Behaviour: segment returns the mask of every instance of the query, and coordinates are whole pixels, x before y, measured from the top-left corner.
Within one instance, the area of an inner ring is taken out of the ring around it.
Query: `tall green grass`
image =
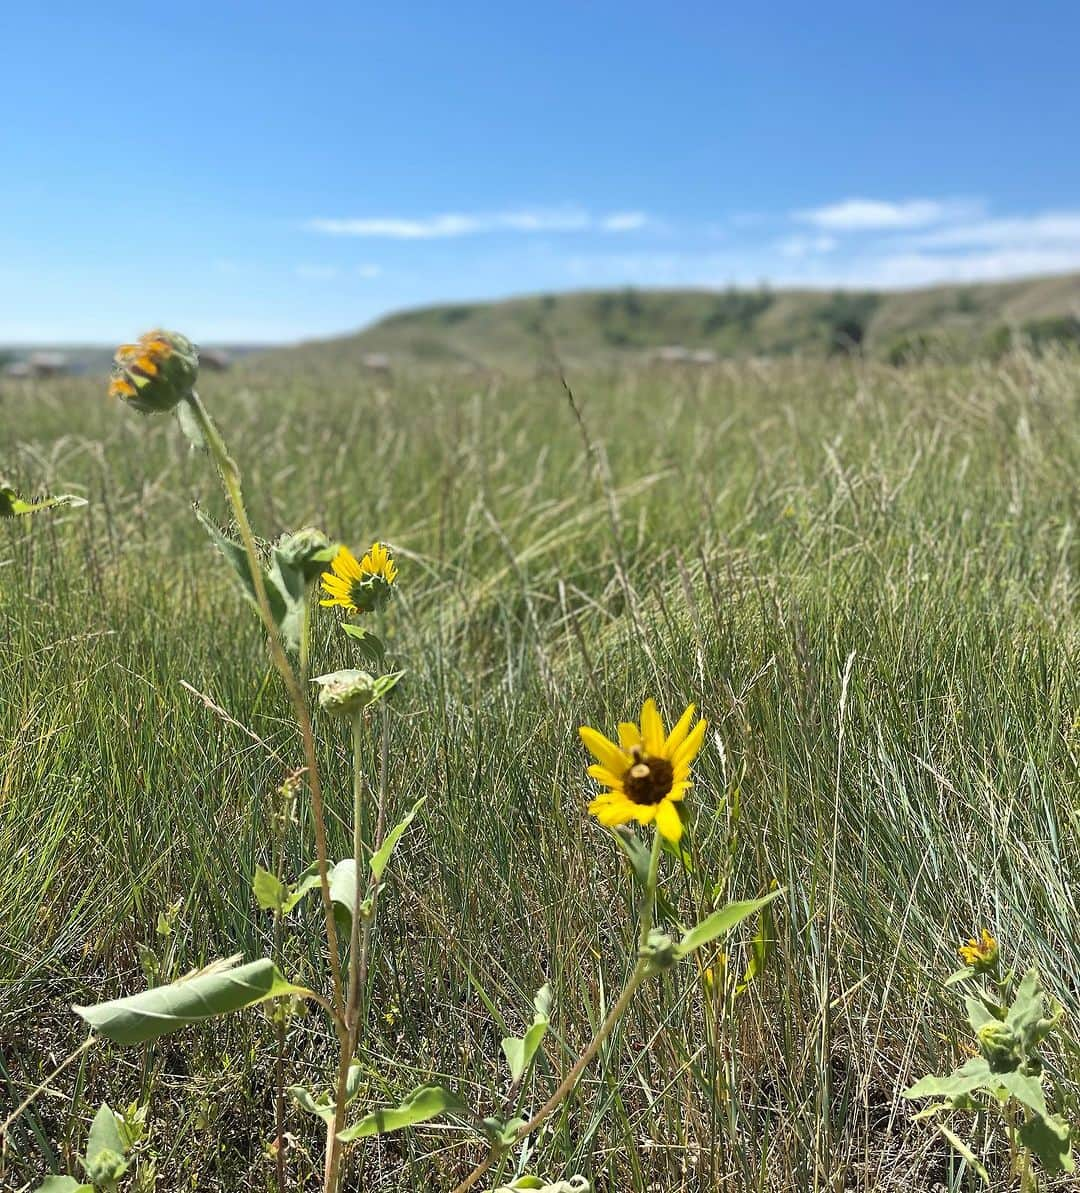
[[[465,1097],[504,1086],[497,1040],[527,1017],[532,991],[547,978],[556,992],[555,1036],[539,1079],[561,1072],[620,983],[631,936],[633,891],[614,851],[589,816],[578,724],[614,727],[652,693],[670,717],[694,699],[712,724],[693,795],[695,875],[669,879],[688,916],[716,884],[731,898],[786,885],[776,957],[715,1048],[704,1042],[704,983],[688,968],[652,985],[562,1114],[534,1142],[547,1172],[588,1172],[601,1192],[968,1188],[966,1174],[895,1093],[914,1075],[951,1062],[962,1047],[954,996],[940,988],[960,936],[987,922],[1011,959],[1036,964],[1071,1014],[1080,998],[1077,611],[1080,367],[1074,358],[1015,358],[999,369],[889,371],[841,365],[747,365],[691,377],[642,372],[572,378],[585,434],[557,379],[370,382],[326,362],[300,380],[256,363],[206,383],[203,394],[239,456],[254,522],[267,537],[312,522],[360,548],[378,536],[395,544],[402,570],[391,646],[410,668],[407,714],[393,720],[394,811],[431,796],[402,853],[382,917],[370,1092],[394,1097],[431,1074],[462,1075]],[[154,946],[158,912],[183,898],[174,947],[176,973],[234,951],[265,953],[271,926],[255,917],[248,879],[265,855],[270,794],[301,753],[255,626],[190,513],[191,500],[225,521],[208,463],[190,455],[174,424],[110,408],[93,382],[66,380],[0,390],[0,462],[18,488],[84,492],[90,508],[0,526],[0,1105],[15,1104],[83,1037],[67,1006],[139,987],[138,944]],[[12,1131],[0,1169],[0,1187],[26,1187],[77,1148],[96,1099],[124,1102],[152,1089],[161,1189],[266,1190],[272,1178],[258,1142],[272,1137],[272,1029],[252,1012],[224,1027],[180,1035],[152,1055],[98,1049],[58,1079]],[[479,1154],[452,1132],[377,1141],[364,1159],[364,1189],[447,1187]],[[347,851],[348,741],[325,729],[325,767],[338,856]],[[322,1079],[329,1045],[314,1017],[292,1028],[300,1078]],[[313,905],[291,945],[291,971],[318,973],[320,918]],[[1066,1113],[1080,1119],[1080,1050],[1069,1043],[1053,1068]],[[316,659],[343,664],[348,648],[329,615],[318,621]],[[316,1132],[296,1114],[292,1130],[318,1167]],[[294,871],[313,855],[308,837],[294,846]]]

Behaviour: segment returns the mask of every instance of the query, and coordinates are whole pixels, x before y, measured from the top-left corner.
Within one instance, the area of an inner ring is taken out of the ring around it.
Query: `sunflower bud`
[[[92,1185],[113,1186],[127,1170],[128,1164],[125,1158],[119,1153],[109,1148],[102,1148],[86,1164],[86,1174]]]
[[[1012,1028],[1005,1023],[994,1020],[983,1025],[977,1032],[980,1049],[993,1072],[998,1073],[1014,1072],[1022,1060],[1020,1040]]]
[[[145,334],[134,344],[122,345],[115,354],[113,374],[109,387],[110,396],[118,397],[144,414],[169,412],[193,393],[198,373],[198,355],[196,347],[184,336],[176,332],[157,330]]]
[[[322,531],[312,527],[305,527],[295,533],[284,535],[276,546],[277,552],[292,566],[301,569],[306,580],[310,583],[317,579],[324,572],[326,564],[336,556],[337,549]]]
[[[659,973],[672,967],[680,959],[673,939],[667,934],[654,928],[650,931],[646,944],[639,950],[639,957],[647,962],[647,969],[650,974]]]
[[[332,715],[352,718],[361,711],[377,697],[376,681],[368,672],[351,669],[347,669],[315,678],[313,682],[320,685],[319,707]]]

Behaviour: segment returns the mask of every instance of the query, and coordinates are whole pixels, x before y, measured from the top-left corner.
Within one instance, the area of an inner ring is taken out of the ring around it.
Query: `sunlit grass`
[[[637,1004],[623,1033],[538,1143],[550,1172],[591,1172],[600,1190],[839,1189],[966,1187],[931,1131],[912,1125],[896,1091],[960,1046],[938,977],[952,968],[956,944],[983,923],[1074,1012],[1079,990],[1077,479],[1080,475],[1080,368],[1074,359],[1023,359],[996,370],[861,371],[849,366],[748,366],[695,377],[641,373],[573,378],[592,453],[557,380],[372,384],[342,372],[285,382],[254,364],[204,387],[244,466],[254,523],[268,533],[315,523],[361,550],[376,539],[393,544],[404,584],[394,627],[411,664],[409,716],[394,722],[395,813],[428,794],[422,822],[404,846],[380,930],[396,942],[376,980],[377,1055],[401,1065],[398,1095],[417,1072],[469,1073],[479,1090],[498,1082],[500,1025],[487,1004],[523,1009],[546,978],[559,1005],[587,1008],[594,1024],[625,976],[633,892],[616,859],[595,848],[577,726],[614,723],[650,693],[664,692],[669,720],[693,700],[711,728],[697,768],[692,839],[700,881],[671,897],[718,882],[732,898],[787,886],[773,968],[739,1008],[737,1037],[705,1047],[703,984],[688,967]],[[174,426],[110,409],[96,384],[76,380],[0,390],[0,461],[20,491],[81,492],[91,506],[27,525],[0,524],[0,1091],[13,1105],[81,1035],[66,1006],[138,987],[137,942],[156,947],[157,914],[182,897],[173,961],[178,973],[230,951],[266,952],[249,896],[272,793],[299,753],[280,688],[254,666],[259,638],[186,506],[196,495],[222,524],[227,513]],[[252,1012],[238,1022],[178,1038],[148,1069],[135,1054],[100,1052],[32,1109],[11,1136],[0,1182],[18,1188],[82,1131],[97,1099],[131,1100],[154,1078],[164,1188],[266,1189],[272,1173],[250,1141],[272,1135],[270,1027]],[[367,1161],[369,1187],[444,1186],[469,1163],[450,1136],[432,1174],[428,1137],[377,1143]],[[348,818],[348,742],[342,737],[324,758],[331,817]],[[296,1050],[320,1074],[328,1043],[314,1020],[296,1026]],[[1076,1119],[1080,1054],[1068,1047],[1055,1073]],[[311,908],[311,953],[290,958],[299,977],[318,964],[318,913]],[[346,662],[328,615],[317,624],[324,656]],[[320,1162],[309,1124],[291,1124]],[[290,860],[295,873],[311,860],[310,842]]]

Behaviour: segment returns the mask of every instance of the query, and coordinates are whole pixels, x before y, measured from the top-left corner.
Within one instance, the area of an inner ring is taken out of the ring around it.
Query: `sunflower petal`
[[[666,739],[664,754],[669,760],[685,740],[690,729],[695,712],[695,705],[691,702]]]
[[[699,720],[676,751],[671,760],[674,769],[689,765],[697,754],[702,746],[707,725],[706,720]]]
[[[657,828],[661,835],[673,842],[678,842],[682,836],[683,826],[675,805],[667,799],[657,805],[656,816]]]
[[[628,800],[603,802],[593,801],[589,806],[589,810],[601,824],[609,827],[626,823],[635,818],[638,807]]]
[[[630,752],[636,746],[642,746],[642,733],[634,722],[620,722],[618,732],[620,745],[624,751]]]
[[[611,741],[596,730],[583,725],[579,730],[580,737],[586,747],[603,766],[614,773],[624,773],[631,765],[631,758]]]
[[[654,700],[650,698],[643,704],[641,712],[641,730],[644,748],[646,753],[655,757],[662,756],[665,737],[662,720]]]
[[[621,791],[622,787],[622,781],[620,777],[612,772],[607,768],[599,764],[593,764],[587,767],[587,773],[599,782],[607,786]]]
[[[690,789],[693,785],[690,781],[682,780],[678,780],[673,783],[671,790],[666,798],[676,801],[682,800],[685,796],[686,791]]]

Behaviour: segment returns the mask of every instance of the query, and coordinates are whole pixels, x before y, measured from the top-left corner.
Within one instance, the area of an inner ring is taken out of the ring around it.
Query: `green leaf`
[[[321,886],[317,863],[312,863],[300,876],[296,883],[292,886],[282,903],[282,914],[288,915],[306,895]]]
[[[263,571],[263,582],[271,615],[287,649],[295,653],[299,648],[300,635],[303,618],[303,601],[306,595],[302,572],[284,560],[276,549],[273,553],[271,571]],[[211,540],[234,572],[248,601],[258,610],[258,602],[250,562],[243,544],[227,537],[195,506],[195,515]],[[296,584],[296,575],[300,575],[300,589]]]
[[[975,970],[970,967],[966,967],[952,973],[943,982],[943,987],[949,987],[963,981],[972,979],[975,975]]]
[[[999,1083],[993,1075],[985,1058],[980,1056],[971,1058],[951,1074],[944,1077],[929,1075],[924,1077],[902,1092],[901,1096],[908,1099],[915,1099],[925,1097],[954,1097],[981,1088],[995,1088]]]
[[[998,1084],[1024,1105],[1044,1117],[1048,1114],[1043,1086],[1038,1078],[1017,1071],[996,1074],[995,1077]]]
[[[341,626],[342,631],[356,643],[362,659],[376,665],[381,662],[385,654],[385,646],[381,639],[371,631],[353,623],[343,622]]]
[[[985,1167],[967,1144],[963,1141],[950,1129],[943,1124],[936,1124],[938,1130],[985,1184],[990,1185],[989,1175]]]
[[[102,1151],[110,1151],[124,1156],[129,1149],[121,1135],[115,1114],[107,1103],[103,1103],[96,1114],[91,1126],[88,1138],[85,1158],[87,1165],[92,1164]]]
[[[967,996],[964,1000],[970,1025],[976,1034],[986,1024],[1000,1021],[998,1016],[993,1013],[982,999]]]
[[[1026,1041],[1030,1032],[1042,1019],[1044,1008],[1044,1001],[1038,971],[1033,967],[1026,972],[1019,985],[1012,1004],[1006,1016],[1005,1022],[1022,1038]]]
[[[1049,1173],[1072,1172],[1075,1166],[1071,1151],[1069,1125],[1056,1116],[1036,1114],[1025,1122],[1019,1129],[1020,1142],[1034,1153]]]
[[[427,800],[428,796],[422,796],[401,820],[387,835],[379,849],[371,858],[369,863],[372,874],[376,881],[380,881],[384,871],[397,844]]]
[[[171,1032],[275,998],[288,995],[307,996],[311,991],[285,980],[270,959],[262,959],[234,968],[210,969],[168,985],[156,987],[138,994],[85,1007],[76,1005],[72,1009],[85,1020],[97,1034],[118,1044],[131,1045],[155,1039]]]
[[[695,950],[726,934],[744,920],[770,904],[782,894],[783,890],[776,890],[761,898],[757,899],[730,903],[725,907],[714,912],[685,934],[677,947],[678,956],[684,957]]]
[[[513,1082],[517,1084],[531,1063],[548,1029],[552,995],[550,985],[546,983],[537,993],[534,999],[535,1016],[532,1023],[523,1038],[507,1037],[501,1041],[502,1050],[509,1066]]]
[[[318,1100],[304,1087],[297,1085],[287,1087],[287,1094],[302,1110],[321,1119],[327,1123],[332,1123],[335,1117],[335,1105],[328,1095],[322,1095]]]
[[[29,502],[19,498],[14,489],[7,486],[0,486],[0,517],[24,516],[59,507],[77,508],[88,505],[88,501],[82,497],[70,494],[62,494]]]
[[[431,1119],[447,1112],[465,1112],[465,1106],[453,1093],[436,1084],[427,1084],[417,1088],[397,1107],[372,1112],[352,1126],[339,1133],[338,1138],[345,1142],[402,1129]]]
[[[335,864],[330,871],[329,880],[331,900],[351,916],[355,914],[356,884],[356,874],[355,859],[347,858]]]
[[[278,911],[282,909],[288,896],[288,891],[284,884],[273,874],[259,866],[256,871],[252,884],[253,892],[260,909]]]
[[[360,1090],[364,1068],[360,1061],[354,1059],[350,1064],[346,1081],[346,1104],[350,1104],[356,1097]]]
[[[207,452],[208,446],[202,428],[189,402],[181,401],[175,408],[178,423],[183,433],[188,440],[192,448],[201,452]]]
[[[35,1193],[95,1193],[94,1186],[82,1183],[67,1175],[50,1175],[36,1188]]]
[[[774,913],[771,904],[762,909],[757,931],[751,942],[751,956],[741,980],[735,991],[736,996],[743,994],[753,982],[762,975],[775,948],[776,939]]]

